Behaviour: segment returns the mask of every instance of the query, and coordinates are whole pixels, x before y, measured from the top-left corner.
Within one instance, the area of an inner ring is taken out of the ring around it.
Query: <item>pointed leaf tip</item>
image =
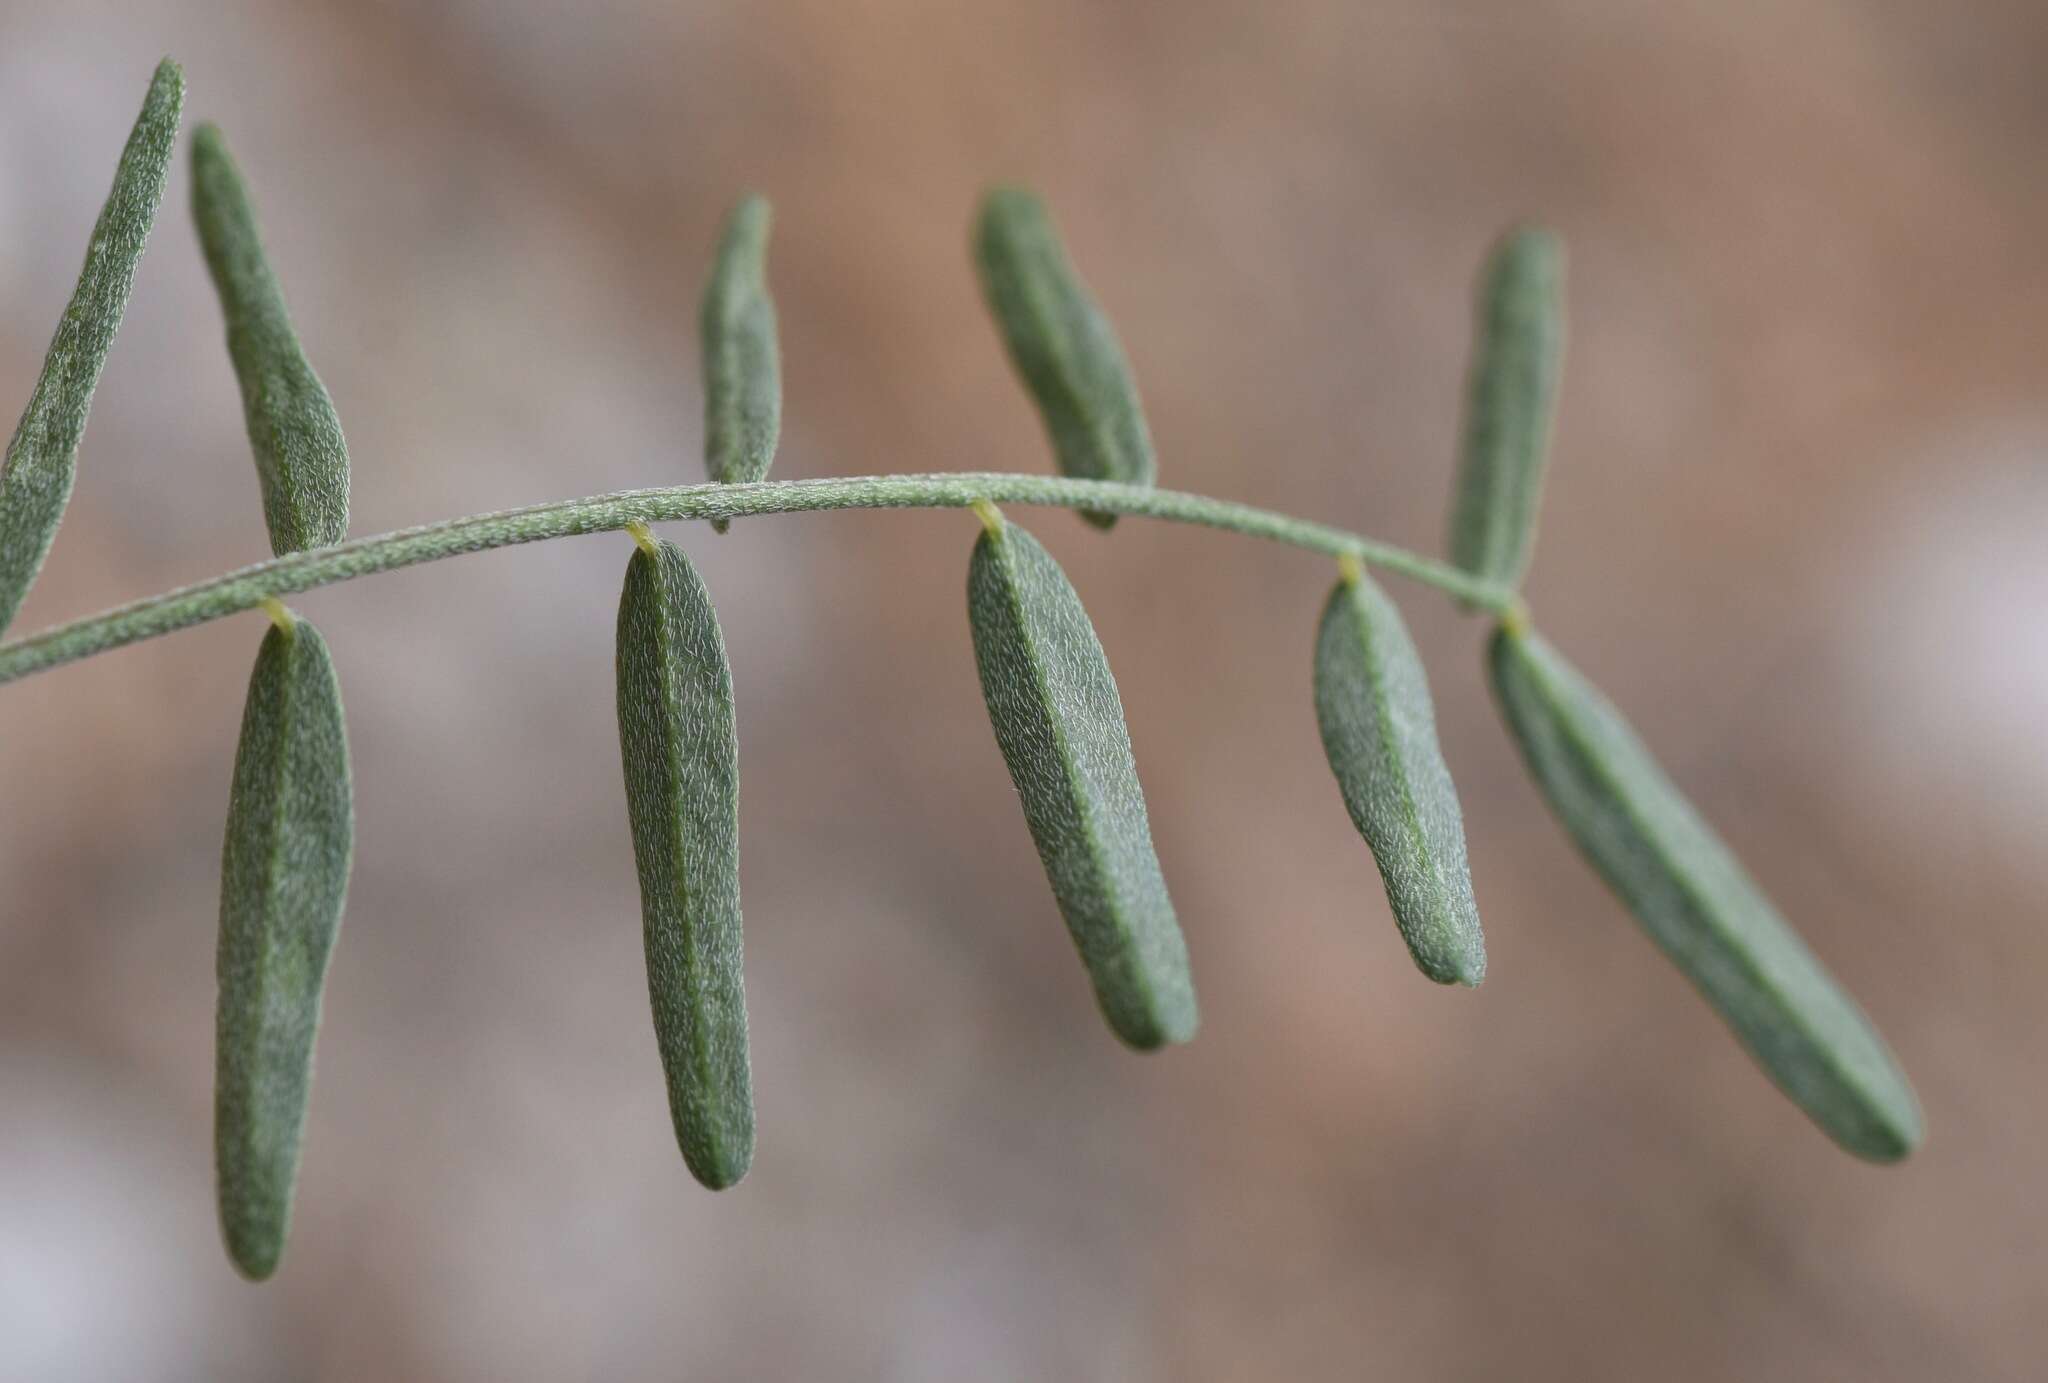
[[[162,198],[183,100],[183,77],[178,65],[167,58],[158,65],[115,172],[113,184],[94,227],[77,286],[52,339],[40,375],[0,465],[0,633],[4,633],[40,571],[67,506],[75,478],[76,456],[96,387],[133,286],[136,270]]]
[[[279,283],[267,259],[248,191],[218,128],[210,123],[197,127],[192,140],[192,206],[195,223],[226,324],[227,345],[237,375],[271,543],[277,555],[341,542],[348,527],[350,475],[347,445],[332,400],[305,353],[293,325]]]
[[[1906,1156],[1923,1138],[1922,1114],[1910,1084],[1873,1026],[1656,763],[1618,711],[1540,636],[1497,630],[1489,648],[1489,667],[1499,706],[1541,792],[1580,849],[1658,945],[1715,1008],[1774,1082],[1844,1149],[1869,1161],[1890,1162]]]

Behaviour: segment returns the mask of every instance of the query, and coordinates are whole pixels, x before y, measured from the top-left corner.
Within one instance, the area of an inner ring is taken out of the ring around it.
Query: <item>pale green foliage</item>
[[[217,1039],[216,1140],[220,1211],[231,1256],[244,1274],[261,1280],[276,1268],[288,1225],[325,968],[341,915],[351,849],[350,768],[338,688],[327,648],[311,624],[289,618],[266,638],[251,680],[225,848],[220,948],[221,998]],[[228,349],[238,376],[272,547],[278,555],[339,542],[347,527],[349,461],[337,416],[295,337],[277,282],[264,259],[252,207],[217,129],[203,124],[193,139],[193,212],[226,321]]]
[[[343,909],[353,845],[350,770],[338,685],[325,643],[310,623],[294,619],[265,635],[249,682],[225,835],[218,957],[215,1134],[218,1201],[226,1245],[237,1267],[251,1279],[266,1279],[275,1269],[285,1240],[311,1078],[324,975]]]
[[[767,203],[747,197],[731,215],[701,307],[708,485],[629,491],[464,518],[347,542],[348,456],[330,401],[299,348],[243,189],[217,132],[204,127],[194,141],[194,213],[222,302],[277,559],[0,646],[0,682],[265,603],[275,618],[250,683],[223,858],[216,1131],[221,1217],[232,1258],[252,1278],[274,1271],[287,1230],[325,969],[346,894],[351,840],[349,761],[333,667],[318,633],[273,604],[282,595],[460,553],[626,527],[637,537],[618,614],[618,711],[653,1017],[677,1138],[691,1172],[714,1189],[745,1175],[755,1143],[738,885],[737,740],[731,671],[710,597],[683,553],[645,530],[654,521],[861,508],[974,506],[985,524],[969,565],[968,609],[977,666],[992,726],[1057,902],[1112,1030],[1138,1049],[1191,1039],[1199,1023],[1186,946],[1163,878],[1115,681],[1075,589],[1045,548],[994,511],[995,502],[1071,507],[1107,526],[1113,515],[1140,515],[1259,536],[1339,559],[1344,575],[1324,608],[1315,655],[1316,716],[1347,810],[1376,858],[1395,919],[1420,969],[1437,981],[1477,984],[1487,969],[1457,798],[1438,743],[1427,678],[1399,613],[1360,565],[1401,573],[1501,619],[1490,660],[1498,701],[1540,787],[1586,855],[1786,1092],[1848,1150],[1876,1161],[1903,1157],[1922,1137],[1916,1099],[1881,1040],[1601,697],[1532,632],[1515,588],[1529,559],[1563,350],[1562,249],[1547,232],[1523,229],[1504,239],[1485,272],[1449,563],[1250,505],[1154,488],[1153,447],[1122,350],[1033,195],[1008,188],[988,194],[974,236],[987,302],[1052,439],[1060,477],[964,473],[768,481],[782,411],[776,320],[766,281]],[[160,67],[89,247],[86,266],[0,475],[0,630],[18,607],[62,514],[88,405],[160,195],[183,92],[176,67]]]
[[[40,376],[0,466],[0,634],[10,625],[47,555],[74,484],[77,451],[97,383],[130,294],[136,269],[161,200],[182,107],[183,77],[177,65],[166,59],[157,69],[117,168],[112,189],[95,225],[78,285],[52,339]]]
[[[1192,1038],[1198,1019],[1186,948],[1156,856],[1118,691],[1094,629],[1064,571],[1036,540],[1017,526],[999,521],[977,541],[970,564],[968,606],[978,671],[992,724],[1057,903],[1093,982],[1099,1004],[1113,1030],[1132,1047],[1147,1049]]]
[[[1922,1137],[1921,1115],[1910,1087],[1870,1023],[1754,884],[1737,860],[1668,779],[1615,708],[1540,637],[1501,630],[1491,640],[1489,662],[1497,698],[1537,783],[1574,840],[1655,941],[1717,1009],[1775,1082],[1845,1149],[1867,1159],[1890,1162],[1906,1155]]]
[[[987,303],[1002,333],[1014,365],[1035,400],[1054,449],[1057,468],[1065,476],[1150,486],[1157,475],[1153,446],[1133,378],[1116,335],[1068,259],[1049,214],[1036,196],[1019,188],[997,188],[985,196],[975,234],[975,254]],[[1113,513],[1084,510],[1085,516],[1105,529],[1114,523]]]
[[[1484,942],[1469,873],[1461,810],[1438,740],[1426,673],[1398,610],[1376,584],[1363,575],[1338,581],[1326,603],[1319,627],[1314,664],[1315,705],[1324,746],[1350,817],[1375,856],[1396,921],[1420,970],[1438,983],[1480,984],[1486,969]]]
[[[782,398],[776,313],[766,282],[766,256],[772,217],[769,202],[757,195],[743,199],[730,215],[699,309],[705,413],[705,457],[708,474],[717,482],[740,483],[762,480],[770,470],[779,438]],[[714,519],[714,525],[723,533],[727,521]]]
[[[702,582],[680,548],[653,539],[630,560],[617,620],[617,696],[621,750],[641,896],[648,985],[676,1135],[691,1173],[713,1190],[728,1187],[743,1178],[752,1159],[754,1128],[744,988],[739,879],[737,734],[731,675],[719,623]]]
[[[349,506],[349,459],[338,417],[326,390],[305,355],[290,320],[280,286],[265,257],[254,214],[242,180],[216,127],[203,123],[192,138],[194,218],[226,323],[227,345],[238,379],[272,547],[279,554],[337,543],[346,535]]]
[[[1533,544],[1564,349],[1563,251],[1554,234],[1525,226],[1510,233],[1494,249],[1480,285],[1477,340],[1469,383],[1463,450],[1449,539],[1453,562],[1473,574],[1511,587],[1521,581]]]

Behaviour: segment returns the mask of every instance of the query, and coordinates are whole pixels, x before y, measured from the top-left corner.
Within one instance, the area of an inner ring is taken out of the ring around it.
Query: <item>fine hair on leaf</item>
[[[279,609],[277,621],[263,639],[248,687],[223,848],[216,1048],[215,1143],[219,1211],[229,1255],[243,1275],[261,1281],[275,1270],[287,1235],[325,973],[341,919],[351,861],[353,829],[349,758],[337,679],[325,643],[312,625]]]
[[[196,227],[226,323],[226,341],[242,395],[246,426],[261,486],[264,512],[273,550],[279,554],[338,543],[346,536],[349,512],[349,458],[339,420],[327,390],[306,357],[290,319],[278,280],[267,261],[248,192],[217,127],[202,123],[192,139],[192,203]]]
[[[1564,251],[1556,236],[1540,227],[1516,227],[1494,247],[1482,276],[1478,297],[1477,340],[1468,384],[1464,436],[1449,538],[1452,561],[1465,570],[1512,587],[1520,582],[1533,547],[1565,344]]]
[[[1048,211],[1034,193],[1006,186],[989,191],[983,202],[975,234],[975,255],[986,299],[1015,367],[1035,401],[1053,447],[1058,471],[1065,476],[1142,485],[1154,484],[1156,464],[1151,437],[1124,352],[1110,324],[1070,262]],[[1115,522],[1112,514],[1083,510],[1084,516],[1105,529]]]
[[[138,264],[162,198],[182,108],[183,80],[179,66],[167,59],[158,66],[115,172],[113,185],[92,232],[80,278],[48,349],[40,375],[0,465],[0,634],[4,634],[35,579],[57,531],[75,480],[76,455],[97,383],[123,315]]]
[[[744,987],[739,875],[737,734],[731,674],[722,635],[708,592],[681,548],[641,531],[627,571],[617,623],[617,703],[626,790],[641,897],[648,986],[675,1131],[686,1164],[701,1183],[716,1190],[743,1178],[752,1160],[754,1124]]]
[[[1101,645],[1074,589],[1055,560],[1031,535],[988,510],[970,561],[969,614],[979,677],[996,736],[1054,894],[1111,1028],[1130,1046],[1147,1049],[1191,1039],[1199,1022],[1187,951],[1151,840],[1149,821],[1118,693]]]
[[[762,197],[750,194],[737,205],[728,218],[699,312],[705,411],[705,462],[712,480],[729,483],[760,481],[767,476],[777,448],[781,422],[782,392],[776,312],[767,284],[766,259],[772,219],[770,204]],[[718,531],[725,532],[726,520],[713,520]]]
[[[1425,670],[1398,610],[1377,585],[1351,562],[1326,601],[1318,632],[1314,666],[1315,706],[1325,751],[1353,823],[1373,851],[1398,926],[1419,969],[1438,983],[1479,984],[1486,973],[1485,947],[1470,878],[1460,804],[1436,736],[1435,718]]]
[[[1406,578],[1498,623],[1486,659],[1498,707],[1545,801],[1583,854],[1779,1087],[1845,1150],[1875,1162],[1904,1158],[1924,1136],[1916,1095],[1883,1040],[1609,704],[1535,630],[1519,587],[1533,548],[1564,350],[1563,244],[1547,230],[1520,226],[1499,240],[1483,273],[1447,559],[1245,501],[1157,487],[1153,442],[1125,352],[1038,196],[1013,186],[987,192],[972,228],[973,263],[1004,347],[1050,438],[1057,475],[952,470],[771,480],[782,414],[779,326],[768,286],[769,203],[749,194],[731,209],[699,305],[708,483],[663,483],[456,517],[348,541],[350,464],[334,406],[299,342],[244,184],[218,129],[204,125],[192,140],[193,217],[224,318],[275,557],[0,644],[0,684],[257,607],[272,617],[248,685],[222,852],[214,1133],[219,1215],[233,1265],[256,1280],[277,1270],[289,1227],[327,966],[348,887],[354,829],[348,745],[332,658],[319,633],[280,602],[302,591],[490,549],[623,529],[634,536],[616,619],[616,708],[652,1021],[676,1141],[691,1175],[716,1190],[747,1176],[755,1146],[739,871],[738,744],[733,675],[711,596],[682,548],[655,538],[650,523],[882,509],[972,510],[983,526],[967,568],[967,625],[989,722],[1059,912],[1111,1033],[1137,1050],[1190,1041],[1201,1022],[1186,943],[1161,869],[1119,690],[1088,614],[1058,561],[997,504],[1066,508],[1105,528],[1123,515],[1240,534],[1337,561],[1341,577],[1321,608],[1313,661],[1313,711],[1328,762],[1415,965],[1441,984],[1478,985],[1488,970],[1460,803],[1446,764],[1428,678],[1400,610],[1366,571]],[[92,234],[84,267],[0,469],[0,636],[36,578],[68,500],[88,409],[160,201],[183,100],[179,68],[158,67]],[[1154,588],[1182,594],[1186,567],[1146,567]],[[1195,675],[1233,653],[1220,627]],[[1306,623],[1307,606],[1264,617]]]
[[[1865,1159],[1890,1162],[1906,1155],[1921,1140],[1921,1115],[1912,1091],[1885,1044],[1863,1015],[1649,754],[1617,710],[1538,635],[1501,628],[1491,638],[1489,664],[1499,705],[1539,788],[1568,832],[1656,943],[1689,978],[1783,1091],[1845,1149]]]

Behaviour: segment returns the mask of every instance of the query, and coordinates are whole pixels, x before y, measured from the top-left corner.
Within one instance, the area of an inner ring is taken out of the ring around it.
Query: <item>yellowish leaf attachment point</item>
[[[629,520],[625,526],[626,530],[641,550],[651,557],[658,556],[657,540],[650,527],[644,522],[637,520]]]
[[[1527,635],[1531,626],[1531,615],[1527,602],[1516,596],[1509,609],[1502,614],[1499,622],[1502,629],[1508,636],[1519,640]]]
[[[991,536],[1000,536],[1005,526],[1005,521],[999,509],[990,501],[978,498],[969,505]]]
[[[279,630],[287,634],[294,632],[297,622],[295,616],[283,602],[273,597],[264,597],[261,601],[261,607]]]
[[[1354,553],[1347,552],[1339,555],[1338,562],[1341,577],[1346,586],[1356,587],[1364,578],[1364,568],[1358,556]]]

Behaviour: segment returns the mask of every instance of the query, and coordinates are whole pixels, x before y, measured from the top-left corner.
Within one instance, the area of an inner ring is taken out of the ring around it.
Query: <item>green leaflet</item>
[[[617,667],[620,738],[642,902],[648,983],[675,1130],[687,1165],[705,1187],[725,1189],[746,1175],[753,1151],[754,1119],[749,1069],[738,865],[737,739],[731,677],[720,627],[706,589],[681,549],[635,528],[641,548],[629,562],[618,618]]]
[[[1052,221],[1038,197],[1023,189],[997,188],[982,201],[974,248],[985,295],[1015,367],[1035,400],[1053,446],[1058,470],[1065,476],[1148,486],[1155,482],[1156,466],[1152,443],[1134,381],[1115,333],[1069,262]],[[1083,516],[1105,529],[1113,525],[1115,515],[1087,512]]]
[[[0,466],[0,633],[9,625],[37,575],[55,535],[74,482],[77,450],[100,373],[121,319],[139,261],[162,196],[183,100],[183,77],[177,65],[167,59],[157,67],[142,108],[117,167],[112,189],[95,225],[78,285],[53,337],[40,376]]]
[[[699,312],[705,404],[705,455],[707,470],[714,481],[736,483],[762,480],[770,470],[778,442],[781,411],[781,379],[775,308],[767,287],[765,262],[771,225],[770,203],[756,194],[744,198],[731,212]],[[729,521],[719,519],[712,526],[724,533]]]
[[[1324,746],[1352,821],[1375,855],[1399,929],[1422,972],[1436,982],[1478,985],[1486,972],[1484,942],[1470,879],[1460,806],[1437,739],[1426,673],[1397,609],[1380,588],[1352,564],[1332,591],[1321,617],[1315,657],[1315,701]]]
[[[1565,340],[1563,292],[1564,252],[1560,241],[1548,231],[1526,226],[1512,231],[1493,251],[1480,288],[1478,336],[1469,384],[1462,460],[1451,524],[1450,547],[1453,563],[1475,575],[1511,586],[1519,583],[1528,563],[1536,526]]]
[[[305,355],[291,323],[278,281],[267,263],[245,187],[217,127],[203,123],[193,135],[193,215],[226,322],[228,348],[237,374],[272,546],[276,555],[341,542],[348,526],[349,462],[341,427],[330,397]]]
[[[215,1125],[217,1191],[225,1241],[237,1269],[255,1281],[271,1276],[283,1249],[312,1074],[312,1057],[326,968],[343,909],[352,849],[350,768],[338,686],[326,646],[314,627],[279,608],[259,651],[248,689],[226,829],[219,945]]]
[[[1893,1161],[1911,1152],[1922,1136],[1921,1112],[1908,1082],[1870,1023],[1752,882],[1743,868],[1662,772],[1618,712],[1547,644],[1535,635],[1502,629],[1493,636],[1488,660],[1498,700],[1536,781],[1577,844],[1659,945],[1717,1009],[1773,1080],[1846,1150],[1873,1161]]]
[[[1154,850],[1119,696],[1101,646],[1074,590],[1055,560],[1027,532],[1003,522],[991,507],[983,513],[987,528],[973,551],[968,584],[969,614],[980,679],[997,738],[1056,898],[1112,1030],[1132,1047],[1147,1049],[1192,1038],[1199,1020],[1186,949]]]
[[[216,1155],[222,1221],[231,1256],[244,1275],[260,1280],[274,1272],[287,1232],[325,971],[342,912],[352,843],[349,765],[338,687],[328,650],[315,628],[278,608],[252,677],[237,764],[224,861],[217,1052]],[[335,410],[299,345],[263,252],[245,190],[217,129],[203,124],[193,140],[193,211],[226,320],[229,351],[237,372],[273,550],[279,555],[341,541],[347,526],[349,462]]]

